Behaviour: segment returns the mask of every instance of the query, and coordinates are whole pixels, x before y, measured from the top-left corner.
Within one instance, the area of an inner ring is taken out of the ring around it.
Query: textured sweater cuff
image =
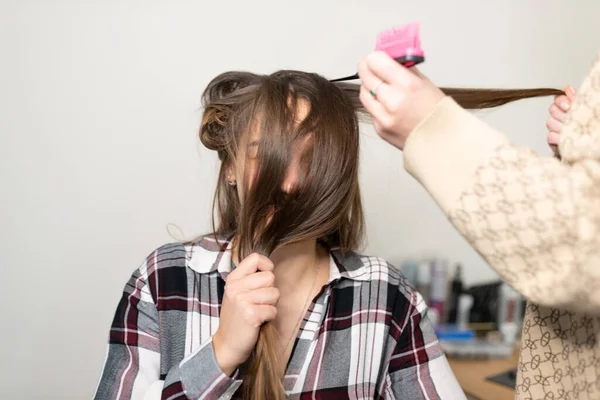
[[[476,169],[500,146],[508,143],[508,139],[485,123],[462,108],[451,97],[445,97],[437,105],[430,115],[417,126],[409,136],[404,148],[404,165],[406,170],[425,187],[434,199],[446,213],[450,212],[460,195],[471,183]]]

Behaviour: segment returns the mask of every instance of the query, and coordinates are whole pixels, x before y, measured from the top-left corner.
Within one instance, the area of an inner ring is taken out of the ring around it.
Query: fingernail
[[[562,102],[561,103],[561,108],[565,111],[566,111],[570,108],[570,104],[568,102],[564,101]]]

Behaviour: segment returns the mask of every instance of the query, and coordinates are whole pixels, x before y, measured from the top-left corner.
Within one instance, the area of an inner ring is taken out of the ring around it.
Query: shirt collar
[[[216,271],[225,278],[232,270],[232,236],[223,236],[215,238],[213,235],[208,235],[186,245],[187,259],[187,264],[189,268],[201,274],[207,274]],[[352,252],[348,252],[344,254],[337,248],[330,248],[330,277],[328,283],[344,278],[356,281],[365,281],[370,280],[369,257],[362,256]]]
[[[213,235],[206,235],[194,242],[188,244],[186,247],[188,267],[201,274],[206,274],[217,271],[222,275],[227,275],[232,269],[232,258],[231,254],[232,244],[232,236],[227,237],[225,236],[216,237]]]

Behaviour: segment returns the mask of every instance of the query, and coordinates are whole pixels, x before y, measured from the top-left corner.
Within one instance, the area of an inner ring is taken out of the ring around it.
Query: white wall
[[[243,69],[264,73],[283,68],[317,71],[333,78],[354,72],[358,59],[370,51],[377,31],[412,20],[422,20],[423,44],[429,59],[421,69],[441,85],[524,86],[579,84],[600,45],[600,1],[570,2],[557,0],[451,1],[350,0],[285,2],[272,0],[227,2],[187,1],[52,1],[0,0],[0,245],[0,296],[1,318],[0,397],[15,399],[79,399],[92,397],[103,359],[108,328],[123,284],[134,268],[153,248],[172,239],[165,230],[168,223],[178,224],[187,238],[207,231],[217,163],[215,155],[200,148],[196,136],[200,92],[211,78],[224,70]],[[405,256],[433,254],[464,263],[469,282],[492,279],[495,275],[452,229],[422,189],[402,169],[402,155],[378,139],[368,127],[363,133],[362,184],[369,227],[369,251],[397,263]],[[487,120],[509,134],[514,141],[546,153],[544,125],[549,98],[512,105],[485,115]]]

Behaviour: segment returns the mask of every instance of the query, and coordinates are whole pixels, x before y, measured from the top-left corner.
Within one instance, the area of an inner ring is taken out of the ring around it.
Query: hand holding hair
[[[263,323],[273,320],[278,312],[276,306],[280,295],[279,290],[274,286],[275,278],[273,273],[274,265],[267,257],[254,253],[244,259],[236,269],[231,272],[227,278],[220,317],[220,324],[213,338],[214,351],[219,365],[225,374],[230,375],[234,372],[236,368],[248,359],[257,342],[260,329]]]
[[[358,63],[358,74],[362,82],[360,89],[360,101],[371,116],[375,129],[380,136],[394,146],[402,150],[410,134],[436,107],[439,102],[446,96],[452,97],[460,106],[466,109],[480,109],[496,107],[518,100],[552,95],[556,96],[565,94],[561,90],[546,88],[524,89],[503,89],[439,88],[415,68],[407,68],[396,61],[384,52],[374,52]]]
[[[402,149],[410,133],[435,107],[438,102],[444,97],[444,93],[415,68],[410,70],[400,64],[383,52],[374,52],[358,64],[358,73],[362,82],[360,93],[360,99],[369,113],[371,114],[374,127],[381,137],[397,148]]]
[[[549,112],[550,116],[547,121],[546,124],[548,131],[547,141],[556,158],[560,158],[558,146],[561,132],[568,111],[575,97],[575,90],[570,86],[565,89],[565,94],[555,96],[554,101],[549,108]]]

